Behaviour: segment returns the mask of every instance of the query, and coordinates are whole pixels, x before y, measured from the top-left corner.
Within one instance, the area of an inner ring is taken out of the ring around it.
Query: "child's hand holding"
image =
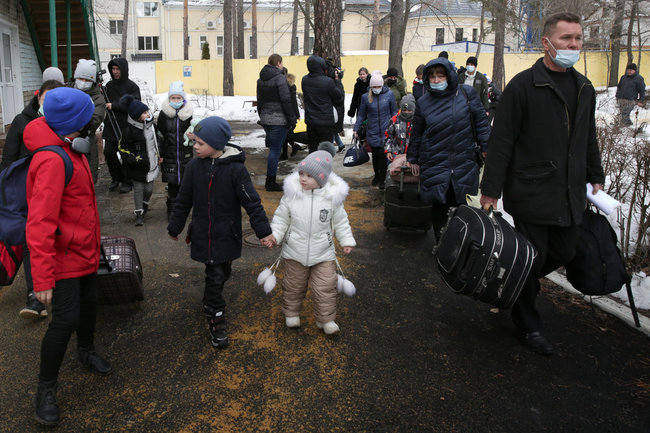
[[[352,246],[346,246],[342,248],[344,249],[343,250],[344,254],[348,255],[349,254],[352,252],[353,248]]]
[[[277,242],[274,236],[272,234],[259,240],[261,243],[268,248],[273,248],[277,243]]]
[[[171,239],[176,241],[178,240],[178,236],[174,236],[170,234],[169,235]]]

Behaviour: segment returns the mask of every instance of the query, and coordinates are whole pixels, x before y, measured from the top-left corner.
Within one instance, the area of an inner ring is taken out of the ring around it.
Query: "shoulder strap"
[[[64,163],[65,171],[65,186],[67,186],[71,180],[73,173],[73,164],[71,159],[69,155],[65,151],[62,147],[54,145],[45,146],[36,150],[34,154],[41,151],[50,151],[58,154],[62,159]]]
[[[476,147],[477,145],[478,147],[478,143],[476,130],[474,121],[468,96],[462,84],[458,84],[459,88],[463,94],[465,98],[469,113],[472,132],[472,136]]]

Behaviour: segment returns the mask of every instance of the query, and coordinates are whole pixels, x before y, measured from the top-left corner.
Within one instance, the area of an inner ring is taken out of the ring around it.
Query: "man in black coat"
[[[630,118],[630,114],[635,105],[643,106],[645,91],[645,85],[643,77],[637,71],[637,67],[635,63],[630,63],[626,68],[626,73],[621,77],[617,87],[616,96],[622,122],[626,125],[632,125]]]
[[[307,60],[307,66],[310,73],[302,78],[302,87],[305,111],[305,121],[309,138],[309,153],[316,151],[320,142],[325,141],[331,142],[335,132],[339,114],[335,108],[343,104],[345,95],[342,84],[336,71],[333,78],[326,75],[327,65],[324,59],[313,54]]]
[[[488,147],[488,154],[481,189],[481,204],[484,208],[497,207],[497,199],[503,191],[504,209],[513,216],[516,228],[530,240],[537,250],[534,268],[512,310],[512,318],[523,343],[538,354],[551,355],[554,348],[542,333],[542,321],[535,304],[540,287],[538,279],[571,260],[575,254],[579,227],[586,204],[586,182],[593,183],[594,194],[601,189],[605,179],[601,162],[595,126],[595,92],[592,83],[572,67],[577,61],[582,44],[582,28],[579,16],[568,13],[554,14],[546,21],[542,37],[544,56],[531,67],[515,76],[503,92]]]
[[[136,100],[141,100],[140,90],[137,84],[128,78],[129,73],[127,60],[119,57],[110,61],[108,65],[108,69],[112,79],[105,86],[107,95],[106,108],[108,110],[103,133],[104,143],[104,153],[106,161],[112,181],[109,187],[110,192],[116,190],[121,182],[120,193],[127,193],[131,191],[132,187],[123,170],[117,155],[119,142],[123,134],[128,125],[127,118],[128,116],[127,107],[122,107],[119,102],[122,96],[129,94],[133,96]],[[116,122],[113,122],[113,117]]]

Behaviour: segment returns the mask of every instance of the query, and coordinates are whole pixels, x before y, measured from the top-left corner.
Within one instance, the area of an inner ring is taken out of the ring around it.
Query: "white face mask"
[[[371,88],[372,92],[376,95],[380,94],[382,90],[382,88]]]
[[[75,86],[78,90],[85,91],[89,90],[92,86],[93,82],[85,81],[80,79],[76,79],[75,82]]]
[[[467,64],[466,69],[471,75],[476,69],[474,65],[473,65],[468,65]]]
[[[556,56],[552,59],[555,64],[561,68],[567,69],[572,67],[579,60],[580,54],[580,50],[557,50],[552,44],[547,37],[547,41],[552,48],[556,51]]]

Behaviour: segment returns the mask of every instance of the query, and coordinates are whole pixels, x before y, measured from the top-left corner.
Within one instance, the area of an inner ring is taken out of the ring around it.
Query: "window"
[[[465,30],[461,28],[457,28],[455,32],[455,40],[456,42],[460,42],[463,41],[463,30]]]
[[[309,37],[309,41],[308,52],[311,53],[313,52],[313,48],[314,48],[315,41],[314,37]]]
[[[110,20],[109,22],[110,30],[110,34],[115,35],[121,35],[123,32],[123,20]]]
[[[158,36],[138,36],[138,51],[159,51],[158,40]]]
[[[437,28],[436,31],[436,43],[437,45],[444,44],[444,29],[442,28]]]
[[[216,52],[217,56],[223,56],[224,52],[224,37],[222,36],[217,36],[216,45]]]
[[[207,41],[207,36],[200,36],[200,49],[202,53],[203,47],[203,46]]]
[[[476,42],[477,40],[478,42],[478,29],[474,28],[473,30],[472,28],[472,41]]]
[[[155,17],[159,16],[158,2],[138,2],[136,5],[136,12],[137,16],[142,17]]]

